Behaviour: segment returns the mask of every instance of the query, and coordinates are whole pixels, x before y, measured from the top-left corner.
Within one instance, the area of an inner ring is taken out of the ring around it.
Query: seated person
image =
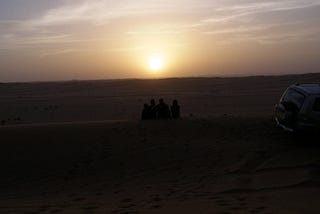
[[[141,120],[145,120],[150,119],[150,109],[148,104],[146,102],[144,105],[143,111],[142,109]]]
[[[161,119],[165,119],[170,118],[170,111],[169,106],[165,103],[163,99],[161,99],[163,98],[159,99],[159,104],[157,106],[157,118]]]
[[[171,110],[172,118],[176,119],[180,118],[180,106],[178,105],[178,101],[176,100],[174,100],[172,106],[171,105]]]
[[[157,106],[155,100],[153,99],[150,100],[149,111],[150,119],[156,119],[157,110]]]

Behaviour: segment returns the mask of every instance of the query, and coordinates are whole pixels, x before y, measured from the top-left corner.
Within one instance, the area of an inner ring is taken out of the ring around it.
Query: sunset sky
[[[0,0],[0,81],[23,81],[124,78],[151,78],[197,76],[224,76],[320,72],[320,0],[280,0],[276,1],[228,0],[85,0]]]

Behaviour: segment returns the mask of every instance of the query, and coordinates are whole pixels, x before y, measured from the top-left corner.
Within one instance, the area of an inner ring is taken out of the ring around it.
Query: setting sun
[[[164,65],[164,61],[162,56],[161,55],[157,55],[155,54],[151,56],[150,56],[148,60],[149,69],[152,71],[158,71],[162,69]]]

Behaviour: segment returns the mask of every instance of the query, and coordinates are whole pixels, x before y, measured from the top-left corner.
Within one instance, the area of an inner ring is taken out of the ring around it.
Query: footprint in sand
[[[80,197],[72,199],[72,201],[76,202],[80,202],[85,200],[87,199],[83,197]]]
[[[48,211],[51,207],[50,205],[42,205],[44,206],[40,206],[38,210],[40,212],[44,212]]]
[[[266,207],[262,207],[264,206],[255,208],[255,210],[260,211],[262,211],[268,208]]]
[[[230,207],[229,209],[233,211],[240,210],[247,210],[247,208],[246,207],[236,206],[234,207]]]
[[[250,210],[249,212],[253,214],[256,214],[260,212],[261,211],[255,210]]]
[[[235,199],[239,201],[241,202],[246,201],[246,198],[244,197],[239,197]]]
[[[266,207],[256,207],[258,208],[254,208],[250,210],[250,213],[259,213],[263,212],[268,208]]]
[[[103,194],[103,192],[98,192],[97,191],[96,196],[102,196]]]
[[[215,202],[218,206],[223,207],[227,210],[229,210],[225,212],[235,213],[233,212],[237,211],[243,211],[247,212],[248,210],[246,199],[247,198],[242,197],[232,198],[227,198],[216,196],[212,196],[214,197],[211,197]]]
[[[60,209],[53,209],[55,210],[51,210],[50,213],[59,213],[63,211]]]
[[[266,199],[266,197],[264,196],[257,196],[259,197],[255,197],[260,201],[265,201]]]
[[[119,208],[118,211],[116,210],[113,212],[119,212],[119,211],[123,212],[127,212],[131,213],[135,211],[128,211],[128,209],[131,209],[137,206],[134,202],[133,204],[134,200],[131,198],[126,198],[124,199],[123,199],[120,201],[121,205],[117,208]]]
[[[132,208],[136,206],[136,205],[132,203],[133,204],[127,204],[120,206],[120,208],[125,209]]]
[[[129,198],[124,198],[126,199],[122,199],[121,202],[122,203],[128,203],[133,201],[133,199]]]
[[[138,213],[138,212],[134,210],[129,210],[123,209],[119,208],[121,209],[116,209],[111,211],[112,213],[123,214],[131,214]]]
[[[119,214],[134,214],[138,212],[135,211],[122,211],[124,212],[119,212]]]
[[[69,204],[65,202],[65,203],[62,204],[58,206],[59,208],[64,209],[70,207],[70,205]]]
[[[88,211],[92,211],[97,209],[100,207],[94,206],[84,206],[86,207],[82,207],[82,209]]]
[[[208,198],[211,200],[218,200],[222,198],[218,196],[217,196],[212,196]]]
[[[38,212],[34,211],[30,211],[32,212],[27,212],[24,214],[38,214]]]
[[[212,199],[213,200],[214,200],[217,205],[222,207],[229,206],[231,205],[228,200],[225,200],[224,198],[216,196],[211,197]]]
[[[161,197],[157,196],[156,196],[152,198],[151,201],[152,202],[157,202],[162,201]]]
[[[246,202],[246,198],[244,197],[238,197],[234,199],[236,199],[236,203],[240,206],[243,207],[247,207],[248,203]]]
[[[153,205],[149,208],[153,209],[157,209],[161,207],[161,205],[160,205],[156,204],[158,205]]]
[[[181,202],[183,202],[189,199],[189,198],[188,194],[183,194],[176,197],[176,199],[177,199]]]
[[[147,201],[148,204],[150,204],[150,207],[148,208],[153,209],[157,209],[161,207],[162,206],[158,203],[161,202],[163,200],[160,196],[156,195],[152,195],[150,200]]]

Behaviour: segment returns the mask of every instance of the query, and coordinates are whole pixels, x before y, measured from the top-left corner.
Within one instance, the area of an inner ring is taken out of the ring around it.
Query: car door
[[[320,97],[316,97],[313,104],[311,113],[310,117],[309,117],[312,123],[318,127],[320,127]]]
[[[291,128],[294,126],[298,116],[298,114],[304,102],[305,98],[305,96],[301,93],[291,88],[289,88],[284,94],[281,99],[279,104],[276,107],[276,118],[280,124],[284,125]]]
[[[277,121],[281,124],[286,124],[286,121],[288,117],[289,116],[284,104],[284,100],[288,100],[289,98],[289,90],[291,89],[287,89],[282,96],[280,100],[279,104],[276,105],[275,110],[275,116]]]

